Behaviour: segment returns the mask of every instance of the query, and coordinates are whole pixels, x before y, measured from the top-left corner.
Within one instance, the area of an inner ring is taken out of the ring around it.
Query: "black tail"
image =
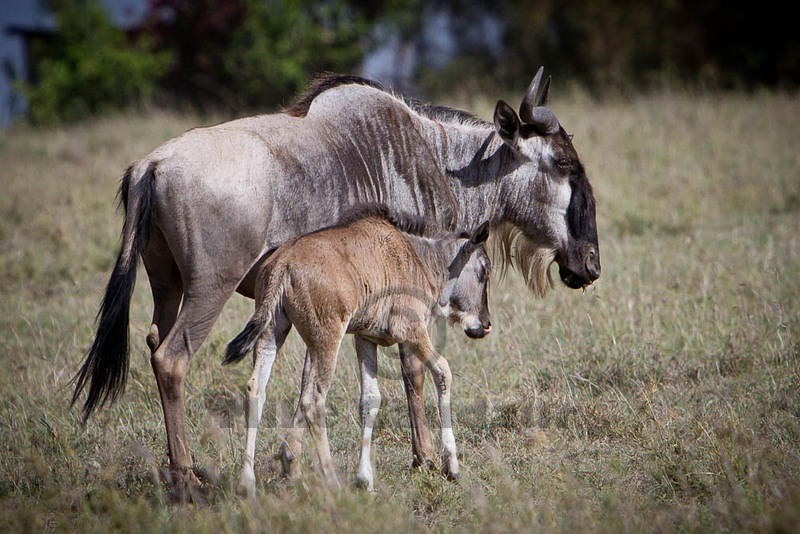
[[[266,321],[264,317],[258,314],[254,314],[248,322],[243,330],[227,345],[225,358],[222,363],[225,365],[237,362],[244,358],[248,353],[252,351],[258,339],[265,329]]]
[[[283,298],[287,276],[287,272],[281,264],[272,264],[266,277],[266,288],[264,294],[258,297],[258,305],[245,327],[227,346],[226,353],[222,363],[227,364],[237,362],[244,358],[254,347],[259,338],[273,319],[273,314]]]
[[[97,315],[98,321],[95,340],[74,380],[76,386],[70,403],[74,405],[90,379],[88,394],[82,410],[82,421],[86,421],[95,408],[103,406],[108,400],[115,401],[124,391],[128,371],[129,351],[129,306],[136,279],[138,258],[147,243],[152,223],[155,188],[155,161],[149,166],[141,178],[134,183],[132,190],[133,167],[129,168],[122,180],[119,195],[125,210],[125,221],[122,234],[122,242],[118,256],[107,286],[105,295]]]

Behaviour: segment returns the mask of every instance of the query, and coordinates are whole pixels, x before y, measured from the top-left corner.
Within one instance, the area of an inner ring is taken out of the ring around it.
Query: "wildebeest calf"
[[[303,420],[309,428],[325,478],[338,485],[330,453],[325,422],[325,400],[334,372],[339,346],[345,333],[353,333],[360,367],[362,441],[356,483],[372,490],[373,478],[370,457],[371,430],[381,402],[377,384],[377,345],[387,346],[402,342],[428,367],[435,379],[441,422],[443,471],[451,478],[457,477],[459,470],[450,412],[451,373],[447,361],[434,350],[426,330],[432,315],[440,315],[460,324],[468,336],[478,338],[491,331],[486,294],[491,265],[484,247],[488,234],[488,224],[482,224],[470,235],[449,234],[430,238],[419,235],[422,223],[412,218],[389,213],[383,206],[367,206],[343,225],[332,227],[290,240],[277,249],[261,269],[256,284],[256,310],[242,332],[228,345],[225,363],[239,361],[254,347],[254,371],[247,385],[246,417],[248,428],[244,463],[239,485],[240,491],[251,495],[255,490],[254,459],[256,435],[272,365],[293,324],[308,347],[300,398],[292,427],[282,447],[285,469],[296,476]]]

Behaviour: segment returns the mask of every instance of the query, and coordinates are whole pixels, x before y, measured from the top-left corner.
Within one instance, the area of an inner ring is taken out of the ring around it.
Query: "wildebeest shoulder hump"
[[[358,76],[329,73],[323,73],[314,78],[306,90],[298,96],[293,104],[283,112],[291,116],[300,118],[306,116],[314,99],[325,91],[345,85],[353,84],[371,87],[391,95],[420,115],[430,119],[446,123],[458,123],[474,125],[487,125],[491,124],[469,112],[447,106],[430,104],[417,99],[399,95],[388,89],[379,82]]]
[[[385,92],[385,88],[378,82],[354,75],[344,75],[329,73],[323,73],[315,78],[304,92],[300,94],[292,105],[284,110],[285,113],[294,117],[305,117],[314,99],[322,93],[330,89],[344,85],[354,84],[372,87]]]

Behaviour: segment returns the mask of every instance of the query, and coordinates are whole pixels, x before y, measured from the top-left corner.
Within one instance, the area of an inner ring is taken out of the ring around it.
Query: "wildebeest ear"
[[[505,142],[515,148],[519,136],[520,126],[520,120],[516,112],[504,100],[499,100],[494,111],[494,123],[498,134]]]
[[[476,246],[486,242],[489,236],[489,223],[490,222],[486,221],[476,228],[470,238],[470,243]]]

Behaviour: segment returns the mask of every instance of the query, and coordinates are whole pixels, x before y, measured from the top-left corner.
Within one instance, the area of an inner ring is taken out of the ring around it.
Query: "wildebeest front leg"
[[[237,490],[241,494],[247,496],[253,496],[255,492],[254,458],[257,433],[266,396],[266,388],[271,374],[271,370],[277,354],[280,350],[291,327],[291,322],[281,313],[277,313],[272,323],[260,339],[256,342],[253,374],[247,384],[247,401],[245,408],[247,427],[246,445],[242,469]]]
[[[371,457],[371,439],[374,423],[380,408],[381,400],[377,377],[377,348],[375,344],[357,335],[355,341],[356,352],[359,360],[361,391],[360,407],[361,425],[361,448],[358,469],[356,476],[356,485],[365,488],[369,491],[374,491],[373,473]]]
[[[402,374],[407,398],[411,432],[413,467],[426,466],[433,469],[435,465],[430,431],[427,424],[424,408],[424,391],[425,367],[421,360],[404,344],[399,344],[399,351],[402,369]]]

